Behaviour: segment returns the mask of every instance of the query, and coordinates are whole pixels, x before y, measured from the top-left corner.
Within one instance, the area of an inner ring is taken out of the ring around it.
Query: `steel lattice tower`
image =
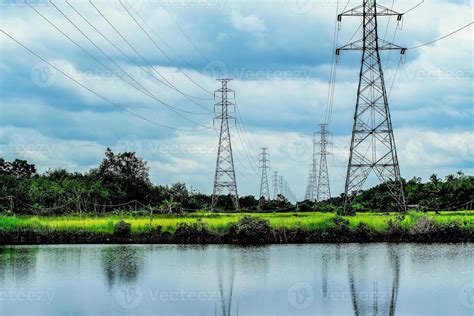
[[[313,145],[312,158],[309,171],[308,182],[305,198],[305,199],[313,202],[318,200],[317,199],[318,171],[317,165],[318,167],[317,158],[317,151],[316,147],[317,143],[316,138],[316,133],[314,133],[313,136]]]
[[[312,201],[313,201],[313,178],[314,180],[313,173],[314,166],[313,162],[309,164],[308,183],[306,189],[305,196],[305,200]]]
[[[260,194],[260,198],[263,198],[262,197],[267,201],[271,199],[270,196],[270,192],[268,179],[269,159],[269,155],[267,152],[267,148],[261,148],[262,152],[259,156],[260,169],[262,170],[261,177]]]
[[[400,21],[403,15],[377,4],[375,0],[364,0],[363,4],[344,12],[338,16],[339,22],[343,16],[359,16],[363,18],[363,39],[348,44],[336,50],[336,56],[343,50],[362,50],[362,56],[357,97],[350,150],[350,155],[346,179],[344,209],[350,208],[354,197],[362,188],[369,175],[373,170],[380,182],[387,185],[400,210],[406,210],[403,189],[388,102],[380,55],[380,50],[401,50],[402,55],[407,50],[379,38],[377,28],[377,16],[397,16]]]
[[[273,183],[274,195],[274,199],[275,201],[278,197],[279,191],[279,180],[278,171],[275,171],[273,175]]]
[[[216,90],[214,96],[219,95],[221,100],[221,101],[215,104],[215,112],[219,114],[214,118],[220,122],[220,132],[214,184],[212,200],[212,211],[216,207],[219,196],[221,196],[224,190],[228,190],[229,194],[236,209],[239,209],[239,203],[234,164],[230,133],[229,120],[234,119],[234,117],[229,114],[229,106],[235,106],[235,104],[228,101],[228,94],[235,91],[228,89],[228,82],[232,79],[218,79],[222,85],[220,89]]]
[[[284,191],[284,178],[285,177],[281,176],[279,178],[279,185],[278,183],[279,189],[279,194],[283,196],[283,197],[285,196]]]
[[[324,201],[330,199],[331,197],[329,178],[328,168],[327,163],[327,155],[331,154],[327,150],[327,145],[330,144],[328,138],[330,134],[328,130],[328,124],[320,124],[320,131],[319,154],[320,158],[319,163],[319,171],[317,183],[317,195],[316,197],[317,201]]]

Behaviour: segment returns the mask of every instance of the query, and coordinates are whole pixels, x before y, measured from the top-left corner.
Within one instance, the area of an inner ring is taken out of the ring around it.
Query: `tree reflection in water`
[[[101,251],[101,264],[109,286],[112,287],[117,284],[130,283],[135,283],[141,270],[144,266],[144,247],[140,247],[128,245],[119,245],[117,246],[111,246],[107,247]]]
[[[14,247],[7,246],[3,247],[0,247],[0,280],[1,280],[0,284],[5,284],[7,278],[12,280],[15,282],[19,282],[30,279],[33,274],[34,276],[37,260],[37,256],[39,251],[38,247]]]

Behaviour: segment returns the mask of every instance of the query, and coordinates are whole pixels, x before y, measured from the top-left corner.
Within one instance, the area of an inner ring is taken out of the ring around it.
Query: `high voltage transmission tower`
[[[274,193],[273,195],[275,201],[278,197],[279,193],[279,178],[278,171],[275,171],[273,175],[273,186]]]
[[[327,200],[331,198],[329,176],[327,162],[327,155],[331,154],[327,150],[327,145],[330,145],[329,138],[330,134],[328,130],[328,124],[320,124],[320,128],[319,155],[319,172],[317,181],[316,200],[319,201],[323,201]]]
[[[308,180],[305,195],[305,200],[312,201],[313,183],[313,173],[314,165],[312,161],[309,165],[308,174]]]
[[[279,187],[279,195],[283,196],[285,195],[284,192],[284,181],[285,181],[283,176],[279,176],[278,189]]]
[[[316,137],[316,133],[314,133],[313,136],[313,146],[312,157],[309,169],[308,183],[305,196],[305,199],[313,202],[317,201],[317,187],[318,175],[317,150],[316,146],[317,144]]]
[[[230,131],[229,120],[235,119],[229,112],[229,107],[236,105],[228,101],[228,93],[236,93],[232,90],[228,89],[228,82],[232,79],[218,79],[221,83],[222,87],[215,92],[215,94],[220,96],[221,101],[215,104],[218,109],[218,114],[215,119],[220,121],[220,132],[214,184],[211,209],[214,210],[217,204],[218,198],[222,195],[223,191],[227,189],[235,208],[239,209],[239,202],[232,149]]]
[[[336,49],[336,56],[343,50],[362,50],[362,56],[357,97],[350,150],[350,155],[346,179],[344,209],[350,208],[354,197],[361,189],[372,170],[381,182],[387,185],[392,196],[400,210],[406,210],[405,199],[404,195],[388,102],[380,56],[380,50],[400,50],[403,55],[406,49],[388,42],[379,38],[377,28],[377,16],[396,16],[399,22],[403,15],[378,4],[375,0],[364,0],[363,4],[337,15],[340,22],[343,16],[359,16],[363,18],[363,38]]]
[[[260,198],[264,197],[265,201],[269,201],[271,199],[268,179],[269,159],[269,155],[267,152],[268,148],[261,148],[262,151],[259,156],[259,161],[260,165],[259,166],[261,170],[261,175],[260,194],[259,198]]]

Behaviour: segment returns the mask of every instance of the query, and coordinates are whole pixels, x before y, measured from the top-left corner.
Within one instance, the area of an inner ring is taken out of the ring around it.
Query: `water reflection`
[[[0,247],[0,276],[1,284],[7,284],[7,279],[11,279],[15,284],[27,281],[34,277],[38,253],[39,252],[38,247],[10,247]]]
[[[101,251],[100,255],[100,259],[104,273],[109,287],[113,287],[117,284],[127,284],[136,282],[141,270],[144,266],[144,255],[145,253],[143,247],[122,245],[118,245],[116,246],[108,246]]]
[[[348,278],[354,315],[395,315],[398,293],[400,278],[400,261],[399,248],[388,245],[375,253],[378,257],[374,258],[374,252],[368,253],[367,247],[363,247],[359,252],[349,255],[347,267],[348,271]]]
[[[122,315],[253,315],[399,315],[411,314],[424,315],[470,315],[473,297],[459,297],[470,293],[468,285],[474,281],[473,264],[474,244],[453,245],[363,244],[339,245],[292,245],[259,247],[147,245],[139,246],[125,245],[11,247],[0,248],[0,315],[63,315],[67,314]],[[50,293],[54,299],[52,305],[45,301],[17,301],[27,294],[40,297]],[[6,296],[1,292],[6,289],[14,289]]]

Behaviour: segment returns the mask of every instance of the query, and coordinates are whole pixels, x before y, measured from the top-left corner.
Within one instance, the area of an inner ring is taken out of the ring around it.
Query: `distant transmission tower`
[[[283,196],[285,195],[284,192],[284,178],[285,177],[281,176],[279,178],[279,185],[278,183],[279,190],[279,194]]]
[[[228,93],[234,93],[234,91],[227,88],[228,82],[232,79],[218,79],[222,85],[221,89],[216,90],[215,94],[219,94],[222,100],[214,105],[219,108],[218,114],[215,119],[220,121],[220,127],[219,144],[217,158],[214,184],[211,209],[214,210],[217,204],[218,199],[226,189],[227,190],[231,198],[235,208],[239,209],[239,203],[234,164],[230,133],[229,122],[230,119],[234,119],[235,118],[228,113],[229,106],[234,106],[236,105],[228,101]]]
[[[273,179],[274,199],[275,201],[278,197],[279,191],[279,178],[278,171],[275,171],[273,175]]]
[[[312,161],[309,165],[308,180],[308,181],[305,194],[305,200],[310,201],[314,200],[313,199],[313,173],[314,165]]]
[[[305,196],[305,199],[313,202],[318,200],[317,199],[317,183],[318,177],[317,150],[316,145],[317,147],[316,134],[315,132],[313,135],[313,149],[311,162],[309,170],[308,183]]]
[[[331,197],[329,178],[328,168],[327,163],[327,155],[331,154],[327,150],[327,145],[330,144],[328,139],[330,135],[327,124],[320,124],[320,132],[319,153],[318,153],[320,157],[319,162],[319,171],[317,185],[317,195],[316,197],[317,201],[324,201],[330,199]]]
[[[268,179],[269,159],[269,155],[267,152],[267,148],[261,148],[262,152],[259,156],[260,169],[262,170],[261,177],[260,194],[260,198],[263,198],[262,197],[267,201],[271,199]]]
[[[405,201],[393,131],[380,56],[380,50],[400,50],[403,55],[406,49],[378,38],[377,21],[377,16],[396,16],[399,22],[403,15],[378,4],[373,0],[364,0],[363,4],[342,13],[337,17],[340,22],[343,16],[358,16],[363,18],[363,39],[350,43],[336,50],[336,56],[343,50],[362,50],[362,56],[359,83],[354,119],[349,161],[346,179],[344,209],[350,208],[354,197],[361,189],[372,170],[381,182],[386,184],[399,209],[406,210]]]

